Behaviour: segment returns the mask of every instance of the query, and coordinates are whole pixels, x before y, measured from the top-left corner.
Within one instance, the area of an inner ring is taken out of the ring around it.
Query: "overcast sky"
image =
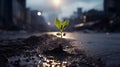
[[[54,7],[52,2],[54,1],[52,0],[27,0],[27,7],[28,7],[35,10],[42,10],[43,12],[43,13],[47,14],[51,13],[55,13],[59,15],[57,16],[63,17],[67,17],[71,15],[72,15],[73,12],[78,10],[76,9],[79,7],[80,7],[84,10],[82,11],[88,11],[86,10],[94,9],[103,10],[103,0],[62,0],[65,2],[63,3],[58,7],[56,8]]]

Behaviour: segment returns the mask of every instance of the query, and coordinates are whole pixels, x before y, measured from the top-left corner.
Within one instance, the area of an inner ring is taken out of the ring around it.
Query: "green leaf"
[[[61,22],[57,17],[55,20],[55,25],[60,31],[61,27]]]
[[[64,30],[69,23],[69,20],[65,20],[62,25],[63,25],[63,28]]]
[[[63,30],[63,25],[61,23],[61,30]]]
[[[62,34],[59,32],[57,32],[56,35],[60,36]]]
[[[66,21],[62,22],[57,18],[55,20],[55,26],[61,31],[63,31],[69,23],[69,20],[64,20]]]

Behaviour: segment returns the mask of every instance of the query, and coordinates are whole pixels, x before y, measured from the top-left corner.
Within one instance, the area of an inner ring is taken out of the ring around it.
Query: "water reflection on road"
[[[63,38],[74,39],[76,39],[74,40],[78,43],[77,44],[79,47],[80,48],[84,50],[85,50],[88,55],[89,56],[100,57],[104,60],[105,60],[107,64],[119,64],[120,60],[120,34],[118,33],[108,33],[110,34],[106,33],[88,33],[74,32],[70,33],[66,32],[67,33],[66,37]],[[48,34],[53,34],[51,33],[55,34],[55,32],[51,32]]]
[[[110,33],[112,34],[104,33],[88,33],[74,32],[65,32],[66,34],[67,35],[62,38],[73,39],[74,39],[80,47],[81,48],[87,51],[89,54],[94,55],[103,56],[101,55],[107,54],[120,53],[119,48],[120,50],[120,34],[118,33]],[[56,32],[48,32],[48,34],[52,34],[56,35]]]

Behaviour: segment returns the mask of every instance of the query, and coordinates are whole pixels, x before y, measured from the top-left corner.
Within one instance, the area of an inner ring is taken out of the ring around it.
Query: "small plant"
[[[58,28],[59,32],[55,35],[61,36],[61,45],[62,43],[62,37],[65,36],[65,32],[63,35],[63,30],[65,30],[65,29],[69,23],[69,20],[66,20],[62,22],[62,21],[57,18],[55,20],[55,26]]]

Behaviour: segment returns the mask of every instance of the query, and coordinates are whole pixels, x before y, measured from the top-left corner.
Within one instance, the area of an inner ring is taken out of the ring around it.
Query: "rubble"
[[[20,67],[29,67],[27,66],[35,67],[39,66],[41,67],[45,67],[46,63],[48,66],[55,65],[55,67],[59,66],[61,67],[65,67],[63,66],[68,67],[103,67],[104,65],[104,64],[101,59],[98,59],[98,60],[94,58],[88,57],[86,56],[85,51],[78,48],[71,46],[75,43],[70,43],[73,42],[72,40],[64,39],[63,38],[64,42],[62,44],[63,51],[62,52],[60,47],[59,49],[59,45],[60,43],[59,40],[61,39],[53,35],[44,34],[40,36],[32,36],[26,39],[27,38],[21,39],[5,40],[0,41],[0,58],[2,58],[0,65],[0,67],[6,67],[8,66],[13,67],[11,66]],[[53,61],[50,63],[51,58]],[[49,60],[49,64],[48,62]]]

